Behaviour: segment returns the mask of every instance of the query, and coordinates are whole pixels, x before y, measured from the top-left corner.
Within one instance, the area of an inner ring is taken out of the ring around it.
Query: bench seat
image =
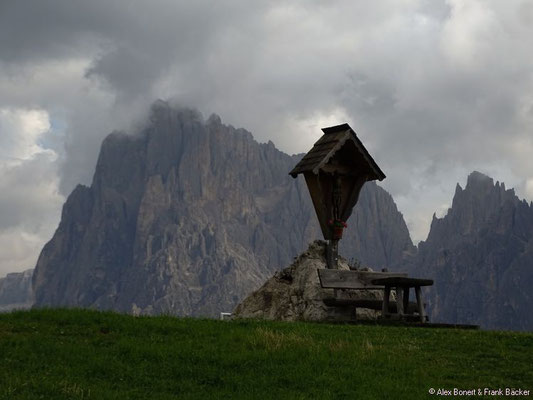
[[[375,284],[371,282],[374,280],[384,278],[406,278],[408,273],[396,273],[384,272],[362,271],[342,270],[332,269],[317,269],[320,282],[322,288],[347,289],[372,289],[383,290],[385,285]]]

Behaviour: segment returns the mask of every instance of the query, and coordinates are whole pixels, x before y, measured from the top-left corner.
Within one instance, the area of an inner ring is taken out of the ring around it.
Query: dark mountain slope
[[[277,150],[274,145],[257,143],[249,132],[221,124],[220,118],[214,115],[206,121],[195,111],[174,108],[159,100],[153,105],[149,122],[141,136],[113,133],[104,140],[91,187],[77,186],[64,205],[61,222],[54,236],[41,253],[33,278],[37,306],[80,306],[140,313],[169,313],[181,315],[212,315],[232,309],[246,294],[260,285],[276,270],[283,268],[314,239],[320,237],[318,226],[303,179],[293,180],[287,174],[301,156],[290,156]],[[376,184],[367,184],[361,194],[360,202],[350,220],[342,250],[344,257],[356,257],[375,268],[390,267],[413,249],[406,226],[391,197]]]
[[[457,186],[452,206],[447,215],[441,219],[434,217],[427,241],[419,244],[419,251],[411,267],[412,273],[435,278],[435,286],[427,291],[433,320],[479,324],[486,328],[533,330],[533,320],[531,287],[533,283],[533,206],[519,200],[512,189],[506,191],[505,186],[478,172],[469,175],[465,190]]]

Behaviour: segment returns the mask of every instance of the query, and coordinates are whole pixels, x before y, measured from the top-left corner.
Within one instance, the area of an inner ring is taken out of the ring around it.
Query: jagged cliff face
[[[497,329],[516,329],[533,330],[533,314],[530,309],[533,298],[531,287],[533,283],[533,206],[519,200],[512,189],[506,190],[504,184],[494,183],[492,179],[475,171],[469,176],[465,190],[457,185],[452,207],[442,220],[434,216],[427,242],[420,242],[418,255],[412,262],[410,269],[413,274],[433,278],[436,284],[427,291],[432,319],[436,321],[479,324],[483,327]]]
[[[406,224],[391,195],[373,182],[365,184],[358,202],[349,220],[346,239],[340,240],[340,254],[348,258],[354,257],[378,272],[383,268],[394,270],[402,268],[403,260],[416,255],[416,249],[411,240]]]
[[[33,269],[31,269],[18,273],[13,273],[7,274],[4,278],[0,278],[0,311],[8,311],[16,309],[26,309],[31,307],[33,303],[33,293],[31,284]]]
[[[153,104],[149,125],[139,137],[113,132],[103,143],[91,187],[77,186],[64,205],[61,222],[53,238],[42,250],[34,275],[36,306],[80,306],[140,313],[169,313],[179,315],[211,315],[230,310],[247,294],[261,285],[275,271],[284,267],[314,239],[320,237],[318,225],[303,179],[292,180],[287,173],[302,156],[290,156],[277,150],[274,144],[257,144],[249,132],[222,124],[219,117],[211,116],[206,122],[194,111],[173,108],[163,102]],[[350,220],[341,250],[346,257],[355,257],[375,268],[391,267],[404,253],[414,251],[407,228],[391,197],[376,184],[367,184],[361,193],[360,202]]]

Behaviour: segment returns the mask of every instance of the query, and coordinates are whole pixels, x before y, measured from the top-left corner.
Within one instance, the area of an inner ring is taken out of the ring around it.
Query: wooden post
[[[326,260],[327,268],[330,269],[337,269],[338,267],[338,240],[328,240],[326,244]]]
[[[403,308],[405,313],[408,314],[409,312],[409,289],[407,286],[405,289],[404,287],[403,298]]]
[[[417,300],[418,310],[420,317],[421,322],[424,323],[425,321],[425,313],[422,295],[420,286],[415,286],[416,300]]]
[[[384,295],[382,303],[382,318],[386,318],[388,316],[389,312],[389,301],[391,288],[389,286],[385,286],[384,293]]]

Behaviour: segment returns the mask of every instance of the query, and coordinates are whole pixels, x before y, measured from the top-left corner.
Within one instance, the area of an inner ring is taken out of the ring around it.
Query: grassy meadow
[[[295,399],[429,399],[429,389],[512,388],[533,390],[533,334],[527,333],[366,325],[340,325],[251,321],[226,321],[165,317],[136,317],[106,312],[49,309],[0,314],[0,399]]]

